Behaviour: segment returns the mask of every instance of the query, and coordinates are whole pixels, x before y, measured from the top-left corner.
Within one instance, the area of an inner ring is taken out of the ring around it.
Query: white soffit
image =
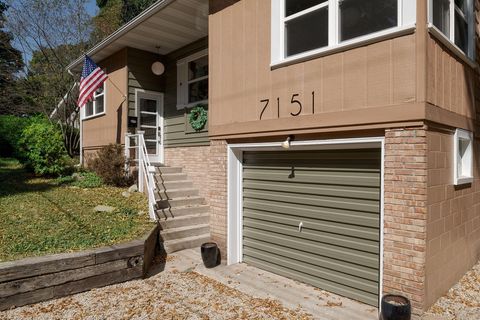
[[[184,46],[208,35],[208,0],[160,0],[147,9],[141,14],[86,52],[96,63],[104,59],[125,47],[131,47],[154,53],[158,52],[155,46],[160,46],[159,50],[160,54],[167,54]],[[73,71],[80,71],[83,63],[83,55],[70,64],[67,69]]]

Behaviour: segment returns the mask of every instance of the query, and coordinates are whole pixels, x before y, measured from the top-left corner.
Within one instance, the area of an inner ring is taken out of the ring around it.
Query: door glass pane
[[[434,26],[438,28],[443,34],[449,37],[450,33],[450,10],[449,6],[450,6],[449,0],[434,0],[433,3],[433,22]]]
[[[205,79],[200,81],[194,82],[189,84],[189,103],[192,103],[200,101],[207,100],[208,98],[208,79]]]
[[[340,37],[341,41],[347,40],[397,26],[398,24],[398,0],[345,0],[340,3]]]
[[[140,110],[142,111],[153,112],[157,112],[157,107],[156,100],[140,98]]]
[[[328,7],[326,7],[286,22],[286,55],[288,56],[323,47],[328,45]]]
[[[468,25],[467,23],[461,15],[457,12],[455,12],[455,43],[462,51],[466,53],[468,50]]]
[[[155,141],[145,141],[146,146],[148,155],[149,154],[157,154],[157,142]]]
[[[141,118],[140,121],[141,126],[152,126],[157,127],[157,114],[149,114],[141,113],[140,118]]]
[[[188,80],[192,80],[200,78],[208,75],[208,56],[205,56],[188,63]]]
[[[141,130],[145,132],[144,134],[144,138],[150,140],[156,140],[157,138],[157,129],[155,128],[143,128],[142,126]]]
[[[285,3],[285,14],[287,17],[291,15],[317,5],[329,1],[327,0],[286,0]]]

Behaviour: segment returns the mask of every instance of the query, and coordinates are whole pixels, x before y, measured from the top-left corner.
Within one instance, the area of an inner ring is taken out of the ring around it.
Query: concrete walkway
[[[260,298],[270,298],[278,301],[288,308],[295,309],[299,308],[312,315],[315,319],[330,320],[343,320],[347,319],[356,320],[378,319],[378,312],[377,308],[312,287],[244,264],[238,264],[230,266],[222,265],[212,269],[207,269],[203,266],[199,249],[188,249],[167,256],[165,264],[158,265],[150,272],[155,273],[166,271],[194,271],[220,282],[225,285],[236,289],[249,295]]]

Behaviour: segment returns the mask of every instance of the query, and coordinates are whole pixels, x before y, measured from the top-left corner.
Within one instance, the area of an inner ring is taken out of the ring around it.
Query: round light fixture
[[[154,74],[158,76],[162,75],[165,71],[165,66],[159,61],[157,61],[152,64],[151,69],[153,73]]]

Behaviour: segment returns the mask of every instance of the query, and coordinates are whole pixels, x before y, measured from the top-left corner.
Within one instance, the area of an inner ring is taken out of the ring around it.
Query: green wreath
[[[195,131],[199,131],[203,129],[205,127],[208,117],[207,118],[207,113],[205,109],[206,105],[202,104],[198,104],[192,108],[189,115],[189,122],[191,126]]]

